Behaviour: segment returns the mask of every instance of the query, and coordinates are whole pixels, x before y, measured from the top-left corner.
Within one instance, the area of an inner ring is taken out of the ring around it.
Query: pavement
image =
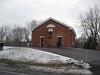
[[[36,49],[49,52],[57,54],[68,57],[73,58],[77,60],[84,60],[82,61],[90,63],[93,62],[100,62],[100,51],[94,50],[85,49],[77,48],[54,48],[40,47],[34,47],[32,48]]]

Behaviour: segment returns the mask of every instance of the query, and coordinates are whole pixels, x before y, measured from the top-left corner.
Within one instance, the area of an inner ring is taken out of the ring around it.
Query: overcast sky
[[[100,0],[0,0],[0,25],[10,25],[8,24],[12,25],[16,24],[24,26],[26,25],[26,22],[36,19],[34,20],[44,20],[50,17],[51,17],[60,21],[64,23],[69,25],[74,28],[78,36],[79,34],[79,32],[76,26],[77,24],[78,19],[79,15],[80,12],[84,12],[89,8],[87,7],[92,7],[96,4],[100,3]]]

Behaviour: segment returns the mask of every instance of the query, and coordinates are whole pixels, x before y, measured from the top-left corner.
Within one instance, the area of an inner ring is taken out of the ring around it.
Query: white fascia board
[[[52,19],[51,17],[47,19],[37,25],[33,30],[33,31],[40,26],[46,22],[50,20],[52,20],[58,23],[59,23],[64,26],[69,28],[69,30],[72,30],[76,37],[76,35],[75,30],[70,26],[57,20],[53,18]]]
[[[50,18],[47,19],[37,25],[33,30],[34,30],[46,22],[50,20]]]

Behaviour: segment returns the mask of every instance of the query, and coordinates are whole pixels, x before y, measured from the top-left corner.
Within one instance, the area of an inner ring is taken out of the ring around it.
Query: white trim
[[[61,37],[62,40],[62,36],[58,36],[57,37],[57,41],[58,43],[58,38]],[[61,40],[61,42],[62,42],[62,41]]]
[[[44,36],[40,36],[40,38],[44,38]]]
[[[48,28],[55,27],[55,25],[53,24],[49,24],[45,27]]]
[[[57,36],[57,38],[59,37],[63,37],[61,36]]]
[[[34,28],[33,27],[33,31],[40,26],[46,22],[50,20],[52,20],[59,23],[64,26],[69,28],[69,30],[72,30],[76,37],[76,35],[75,30],[70,26],[57,20],[53,18],[52,19],[51,17],[47,19],[40,23]]]
[[[40,42],[39,46],[41,47],[41,38],[44,38],[44,36],[40,36]]]

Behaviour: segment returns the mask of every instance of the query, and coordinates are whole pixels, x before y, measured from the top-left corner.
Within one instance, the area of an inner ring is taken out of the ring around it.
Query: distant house
[[[76,34],[73,28],[57,20],[53,18],[49,18],[47,19],[39,24],[40,25],[36,26],[32,32],[32,45],[34,46],[38,46],[42,47],[46,46],[50,46],[65,47],[74,47],[75,46],[74,42],[75,44],[75,40]]]

